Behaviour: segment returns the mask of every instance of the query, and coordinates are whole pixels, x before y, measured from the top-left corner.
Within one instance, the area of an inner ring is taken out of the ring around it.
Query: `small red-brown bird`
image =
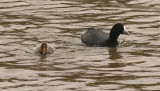
[[[36,53],[39,53],[43,55],[48,54],[49,54],[53,53],[53,49],[49,46],[48,47],[47,43],[42,43],[41,46],[36,49]]]

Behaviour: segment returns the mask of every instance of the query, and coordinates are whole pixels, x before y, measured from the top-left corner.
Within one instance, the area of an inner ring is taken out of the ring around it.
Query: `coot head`
[[[42,54],[46,54],[47,52],[47,44],[46,43],[42,43],[41,46],[41,52]]]
[[[122,23],[118,23],[116,24],[115,24],[112,28],[110,32],[110,34],[108,42],[107,42],[109,46],[116,46],[120,43],[118,43],[118,38],[120,34],[130,35],[129,34],[129,32],[127,32],[125,27]]]
[[[110,32],[111,33],[109,34],[114,36],[115,34],[115,36],[118,35],[122,34],[129,35],[129,32],[127,32],[125,27],[122,23],[119,23],[115,24],[112,28]]]

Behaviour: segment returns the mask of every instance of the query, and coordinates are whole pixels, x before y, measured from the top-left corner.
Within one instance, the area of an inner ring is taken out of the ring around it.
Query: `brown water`
[[[160,90],[160,9],[160,0],[0,0],[0,91],[109,91],[113,90],[124,91],[140,91]],[[117,22],[123,22],[131,34],[130,36],[121,35],[119,38],[120,46],[116,48],[98,47],[87,47],[83,45],[80,39],[80,35],[85,32],[86,28],[91,27],[97,27],[107,32]],[[45,56],[39,56],[34,54],[34,50],[43,42],[47,42],[55,50],[53,54]]]

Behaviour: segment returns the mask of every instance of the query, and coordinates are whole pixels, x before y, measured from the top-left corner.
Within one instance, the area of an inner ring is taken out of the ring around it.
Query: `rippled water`
[[[132,91],[160,90],[160,10],[159,12],[160,4],[160,0],[65,0],[0,0],[0,76],[0,91],[72,91],[105,91],[109,90]],[[129,36],[120,35],[119,41],[121,45],[117,48],[97,47],[88,47],[82,44],[80,39],[80,35],[85,32],[86,28],[91,27],[97,27],[109,33],[109,29],[117,22],[124,23],[131,35]],[[34,54],[35,49],[43,42],[47,42],[55,50],[53,54],[44,56],[39,56]]]

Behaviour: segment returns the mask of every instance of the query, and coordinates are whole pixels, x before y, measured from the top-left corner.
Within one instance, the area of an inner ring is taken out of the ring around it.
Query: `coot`
[[[53,53],[53,49],[49,46],[48,47],[47,43],[42,43],[40,47],[37,48],[35,52],[43,55],[48,54],[49,54]]]
[[[97,30],[94,28],[88,28],[88,29],[85,33],[81,35],[81,41],[85,44],[91,46],[103,46],[114,47],[119,45],[118,40],[119,35],[122,34],[129,35],[129,32],[126,31],[125,27],[122,23],[118,23],[116,24],[112,27],[112,28],[110,32],[110,34],[106,33],[102,31]]]

